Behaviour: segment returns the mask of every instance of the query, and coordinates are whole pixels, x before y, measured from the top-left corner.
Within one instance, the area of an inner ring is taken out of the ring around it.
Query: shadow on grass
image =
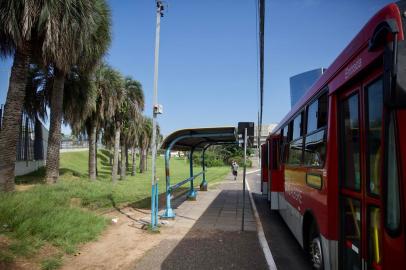
[[[15,179],[15,183],[18,184],[40,184],[45,182],[46,167],[42,167],[37,170],[28,174],[27,174],[20,176],[16,176]],[[77,171],[66,168],[60,168],[59,173],[61,176],[66,175],[71,175],[77,177],[87,177],[87,174],[83,174]]]
[[[100,164],[107,167],[111,167],[110,160],[109,156],[110,157],[112,155],[109,150],[103,149],[99,149],[97,155],[97,159],[100,160]]]

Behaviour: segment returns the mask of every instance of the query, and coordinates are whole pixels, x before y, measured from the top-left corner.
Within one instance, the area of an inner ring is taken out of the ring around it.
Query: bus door
[[[269,189],[271,204],[271,209],[275,210],[279,208],[279,193],[284,191],[284,177],[283,172],[280,161],[281,159],[280,155],[281,155],[280,151],[281,147],[281,135],[277,135],[272,137],[269,143],[270,146],[269,161],[270,172],[269,170],[270,178],[270,185]]]
[[[268,189],[268,170],[269,166],[268,155],[268,140],[266,140],[264,144],[261,145],[261,189],[262,195],[267,195]]]
[[[382,261],[382,218],[382,201],[381,180],[383,160],[383,147],[384,143],[383,120],[384,111],[383,106],[383,86],[382,77],[378,73],[339,95],[339,117],[340,167],[340,228],[340,257],[341,269],[359,270],[372,269],[381,269]]]

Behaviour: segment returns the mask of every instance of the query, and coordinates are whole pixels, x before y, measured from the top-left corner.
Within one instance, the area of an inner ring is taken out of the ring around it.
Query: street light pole
[[[153,125],[151,146],[152,150],[152,181],[151,204],[151,230],[157,230],[158,212],[158,180],[156,177],[156,168],[157,146],[157,115],[162,113],[162,106],[158,104],[158,65],[159,55],[160,33],[160,20],[163,16],[163,12],[164,8],[162,1],[158,0],[156,2],[156,28],[155,51],[154,76],[153,109],[153,117],[152,121]]]

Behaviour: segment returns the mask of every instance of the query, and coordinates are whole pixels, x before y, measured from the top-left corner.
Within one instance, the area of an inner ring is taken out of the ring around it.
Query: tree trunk
[[[115,183],[116,183],[117,179],[118,163],[119,156],[120,138],[120,128],[119,126],[115,132],[114,151],[113,159],[112,176],[112,182]]]
[[[89,162],[88,166],[89,170],[89,176],[90,180],[96,180],[96,154],[97,156],[96,147],[96,128],[92,122],[88,131],[89,145]]]
[[[136,175],[136,162],[135,162],[136,160],[135,155],[136,157],[135,151],[135,147],[132,147],[132,171],[131,175],[134,176]]]
[[[34,145],[34,159],[37,160],[43,160],[44,158],[43,139],[42,125],[38,117],[35,117],[35,123],[34,134],[35,132],[34,138],[35,136]]]
[[[95,129],[95,135],[96,133],[95,138],[95,165],[96,177],[100,176],[99,175],[98,170],[98,134],[99,134],[97,129]]]
[[[64,83],[65,77],[63,73],[55,69],[55,76],[54,83],[51,95],[50,116],[50,127],[48,141],[47,157],[46,168],[46,182],[49,184],[56,183],[58,179],[59,175],[59,166],[61,135],[61,126],[63,103],[64,87]]]
[[[147,149],[143,149],[142,155],[143,163],[143,172],[147,171],[147,163],[146,165],[147,161]]]
[[[143,173],[144,171],[144,160],[143,156],[144,150],[141,146],[140,151],[140,158],[139,169],[140,173]]]
[[[128,150],[128,146],[129,145],[125,144],[125,149],[126,153],[125,151],[126,157],[126,168],[129,168],[129,157],[128,152],[129,148]]]
[[[148,171],[148,146],[146,150],[145,148],[145,171]]]
[[[126,176],[126,147],[127,146],[123,145],[121,147],[121,167],[120,176],[120,180],[125,180]]]
[[[0,134],[0,191],[13,191],[15,187],[14,180],[15,175],[14,174],[17,149],[17,144],[21,123],[21,118],[24,101],[27,76],[29,59],[29,49],[17,49],[14,56],[13,66],[12,66],[9,84],[9,87],[5,104],[3,117],[2,128]]]
[[[111,148],[110,145],[108,150],[109,156],[109,165],[112,166],[112,157]]]

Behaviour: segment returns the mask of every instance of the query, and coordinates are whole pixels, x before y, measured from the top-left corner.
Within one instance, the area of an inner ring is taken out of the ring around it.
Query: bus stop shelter
[[[205,153],[208,148],[213,145],[230,144],[238,144],[238,139],[236,127],[213,127],[211,128],[195,128],[178,130],[166,137],[163,142],[161,148],[165,150],[166,194],[166,207],[162,218],[174,218],[175,214],[171,206],[171,202],[172,192],[186,183],[190,183],[190,187],[187,196],[188,200],[196,200],[197,193],[194,187],[194,179],[201,175],[203,179],[200,185],[200,190],[203,191],[207,190],[207,182],[205,172]],[[189,155],[190,177],[172,185],[171,186],[170,169],[170,163],[171,151],[188,151]],[[193,153],[196,151],[202,151],[202,171],[196,174],[193,171]]]

